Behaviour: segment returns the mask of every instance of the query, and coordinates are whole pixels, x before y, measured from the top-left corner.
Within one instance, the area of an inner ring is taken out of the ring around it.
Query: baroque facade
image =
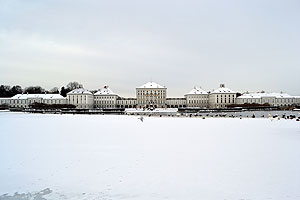
[[[19,108],[29,108],[29,105],[35,103],[54,104],[67,104],[67,99],[59,94],[18,94],[10,98],[0,98],[0,105],[5,104],[6,104],[12,107]]]
[[[73,104],[79,109],[107,109],[130,108],[154,109],[155,108],[194,108],[205,109],[209,108],[216,109],[223,109],[232,104],[268,104],[272,106],[283,106],[300,105],[300,96],[293,96],[282,93],[245,93],[237,97],[237,92],[225,87],[225,84],[220,84],[220,88],[208,92],[199,87],[195,87],[183,97],[169,98],[167,96],[167,88],[154,82],[149,82],[136,88],[136,98],[128,98],[122,97],[115,93],[107,86],[105,86],[94,94],[83,88],[76,89],[69,92],[65,98],[59,94],[18,94],[10,98],[0,98],[0,105],[6,104],[11,107],[22,108],[29,108],[30,104],[37,102],[37,103],[52,104]]]
[[[72,91],[67,94],[67,100],[68,104],[72,104],[76,106],[76,108],[85,109],[90,109],[94,107],[94,95],[90,92],[87,90],[83,88],[79,88]]]
[[[97,108],[116,108],[117,106],[117,101],[118,95],[113,92],[108,86],[103,86],[105,87],[101,89],[94,94],[94,107]]]
[[[209,96],[209,107],[212,108],[225,108],[228,106],[226,105],[235,104],[235,101],[237,93],[232,90],[228,88],[226,88],[224,84],[220,84],[220,87],[217,89],[212,91]]]
[[[288,94],[284,93],[268,93],[262,92],[260,93],[246,93],[236,98],[236,103],[239,104],[254,104],[252,103],[259,104],[268,104],[272,106],[277,106],[281,107],[285,106],[298,105],[300,104],[300,97],[298,96],[292,96]]]
[[[189,93],[185,94],[186,104],[187,107],[202,108],[208,108],[209,106],[209,101],[208,103],[209,97],[208,93],[201,88],[199,87],[194,87]]]
[[[166,106],[166,98],[167,88],[156,83],[152,82],[149,82],[137,88],[136,89],[136,95],[137,103],[137,107],[142,108],[156,107],[161,108],[165,108]]]

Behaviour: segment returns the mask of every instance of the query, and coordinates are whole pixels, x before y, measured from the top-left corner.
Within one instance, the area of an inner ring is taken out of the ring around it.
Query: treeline
[[[83,86],[83,85],[75,81],[69,83],[65,86],[61,87],[60,91],[58,87],[51,88],[53,89],[47,90],[45,89],[40,86],[31,86],[23,88],[19,85],[10,86],[8,85],[0,85],[0,97],[4,97],[9,98],[14,96],[14,95],[23,93],[26,94],[26,93],[31,94],[39,94],[43,93],[52,94],[60,94],[65,97],[66,97],[67,93],[75,89],[84,87]]]

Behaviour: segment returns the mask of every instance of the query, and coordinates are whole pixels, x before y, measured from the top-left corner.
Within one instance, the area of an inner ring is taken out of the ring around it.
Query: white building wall
[[[271,105],[272,106],[277,106],[281,107],[295,105],[299,105],[300,103],[300,98],[295,96],[285,97],[268,96],[264,97],[257,97],[255,96],[251,97],[248,95],[244,96],[242,95],[236,99],[236,103],[239,104],[250,104],[254,103],[259,104],[264,104],[266,103]],[[268,95],[267,93],[266,95]]]
[[[94,107],[97,108],[116,108],[117,106],[117,97],[119,96],[115,95],[94,95]]]
[[[226,108],[228,105],[235,104],[236,100],[236,92],[235,92],[230,89],[226,88],[224,84],[220,84],[220,87],[209,94],[209,107],[212,108]]]
[[[207,94],[187,94],[185,95],[186,99],[186,103],[187,107],[193,107],[204,108],[208,108],[209,104],[209,95]]]
[[[66,98],[62,97],[62,96],[58,98],[49,98],[53,95],[49,94],[18,94],[11,98],[8,98],[4,101],[2,102],[6,102],[10,107],[21,108],[29,108],[30,105],[34,103],[56,104],[67,104],[67,102]],[[0,105],[2,101],[0,99]],[[38,97],[33,97],[36,96]]]
[[[47,104],[67,104],[67,99],[42,99],[42,103]]]
[[[76,106],[76,108],[85,109],[89,109],[93,108],[94,104],[94,98],[92,94],[68,94],[67,96],[67,100],[68,104],[71,104]]]
[[[212,108],[226,108],[227,106],[228,105],[235,104],[236,97],[236,93],[214,93],[209,95],[209,107]]]
[[[186,99],[184,98],[167,98],[166,101],[167,107],[170,108],[179,108],[186,107]]]
[[[167,88],[137,88],[136,91],[137,105],[140,107],[146,107],[150,105],[152,105],[161,108],[166,106],[166,102]]]
[[[120,108],[136,108],[137,106],[137,102],[136,98],[119,98],[117,101],[117,107]]]

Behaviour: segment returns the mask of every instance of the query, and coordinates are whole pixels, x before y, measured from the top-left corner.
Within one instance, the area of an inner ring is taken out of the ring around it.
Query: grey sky
[[[300,96],[299,80],[300,68],[300,0],[253,0],[249,1],[237,0],[216,1],[212,0],[153,0],[149,1],[137,0],[86,0],[82,1],[70,0],[0,0],[0,84],[19,84],[23,86],[38,85],[49,89],[55,86],[61,87],[71,81],[77,81],[84,84],[87,89],[97,89],[107,84],[115,92],[123,96],[134,96],[135,88],[152,79],[152,80],[168,87],[168,96],[181,96],[197,84],[206,90],[210,90],[218,87],[220,83],[224,83],[230,88],[237,91],[283,91]]]

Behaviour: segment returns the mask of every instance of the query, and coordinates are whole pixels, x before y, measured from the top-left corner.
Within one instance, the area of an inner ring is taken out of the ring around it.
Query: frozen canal
[[[300,200],[300,122],[293,120],[247,119],[215,118],[173,118],[145,117],[142,123],[137,116],[67,115],[52,115],[0,112],[0,200],[58,200],[62,199],[83,200],[95,199],[100,200],[130,199],[143,200],[157,199],[184,200],[269,200]]]

